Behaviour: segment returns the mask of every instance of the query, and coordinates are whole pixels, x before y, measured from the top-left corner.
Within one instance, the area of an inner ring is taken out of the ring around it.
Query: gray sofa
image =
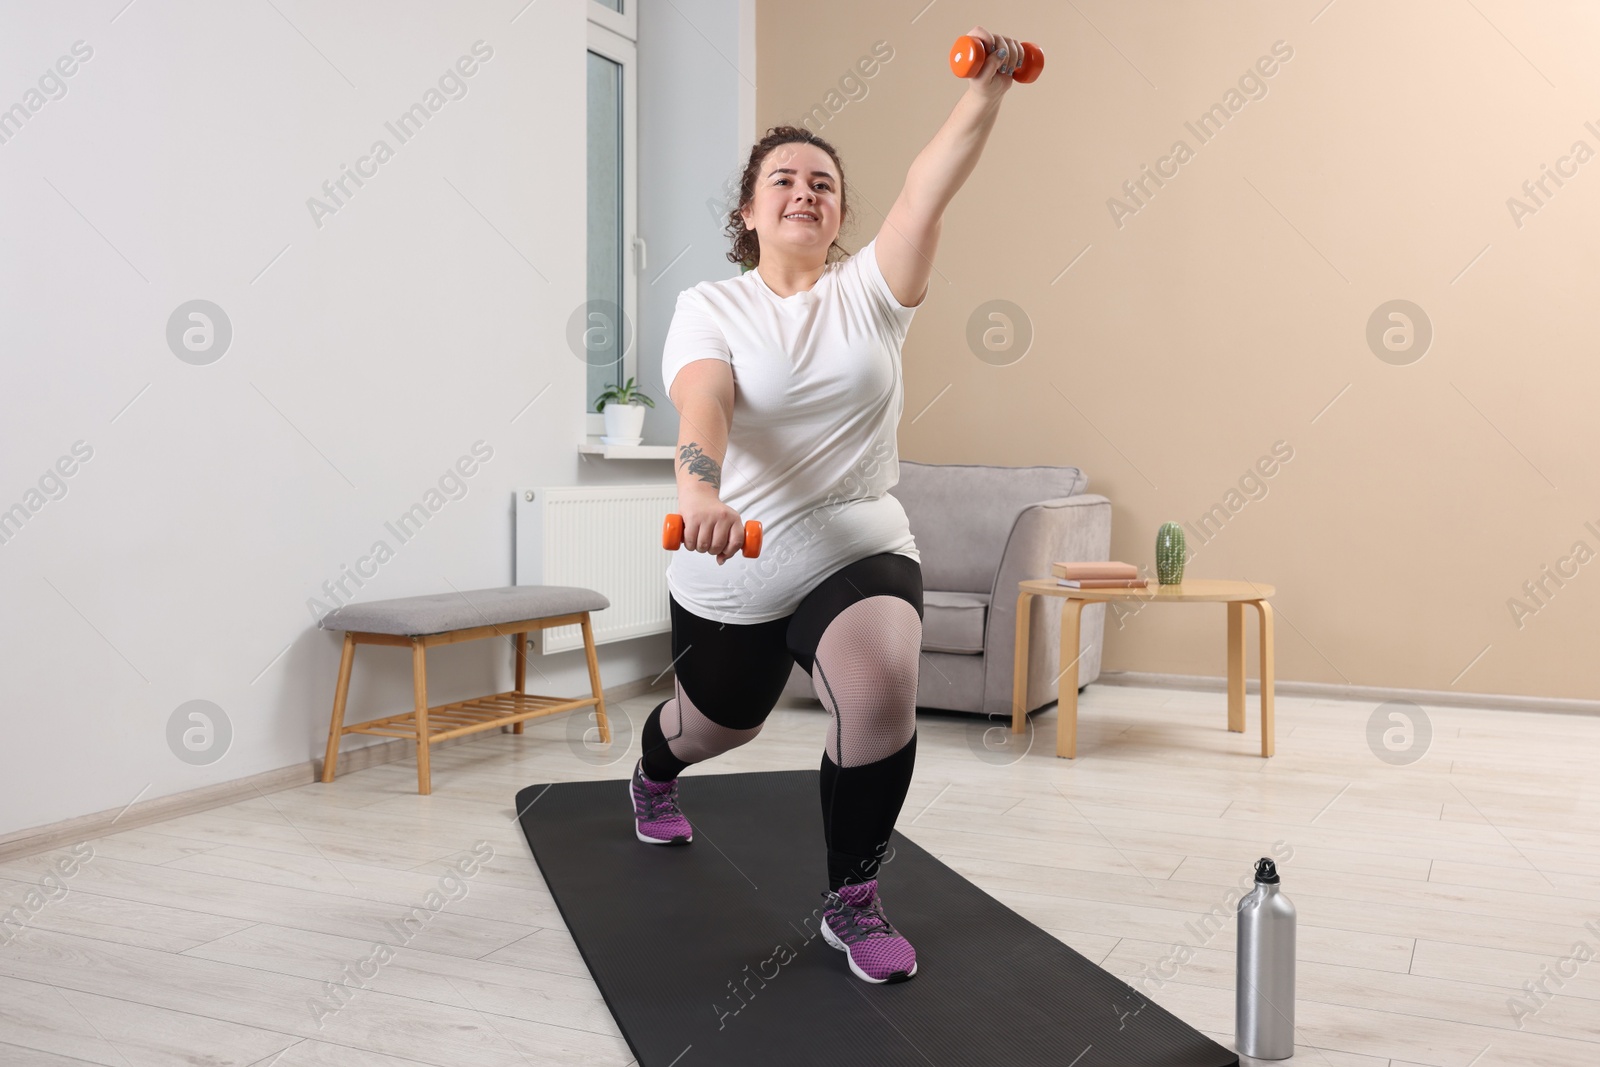
[[[905,508],[922,561],[924,612],[917,706],[1011,718],[1018,583],[1025,579],[1050,577],[1050,564],[1057,561],[1102,561],[1110,558],[1111,506],[1107,497],[1086,493],[1087,478],[1079,468],[1051,466],[1014,467],[930,464],[900,460],[900,480],[891,492]],[[1031,603],[1029,669],[1026,709],[1030,712],[1057,700],[1061,600],[1036,596]],[[1105,605],[1097,603],[1082,611],[1079,687],[1094,681],[1100,674]],[[810,676],[795,663],[784,696],[816,700]]]

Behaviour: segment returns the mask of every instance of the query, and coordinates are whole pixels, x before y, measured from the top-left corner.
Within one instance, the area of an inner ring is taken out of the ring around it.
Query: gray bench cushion
[[[558,616],[576,612],[601,610],[609,607],[609,600],[597,591],[577,586],[528,585],[484,589],[347,604],[326,614],[318,621],[321,629],[412,636],[432,634],[478,626]]]
[[[987,594],[925,590],[923,595],[924,605],[922,650],[962,654],[982,654],[985,650],[985,624],[990,598]]]

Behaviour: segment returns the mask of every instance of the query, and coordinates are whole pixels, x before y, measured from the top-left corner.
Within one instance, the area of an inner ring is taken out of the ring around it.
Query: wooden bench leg
[[[611,733],[607,717],[589,613],[585,610],[582,614],[581,624],[592,693],[597,701],[595,708],[601,743],[607,745],[611,743]]]
[[[414,637],[412,641],[416,731],[418,789],[419,795],[429,795],[431,791],[430,751],[428,721],[428,706],[425,659],[426,647],[421,637]]]
[[[335,777],[356,640],[352,632],[345,632],[336,691],[330,723],[329,736],[321,778],[323,783],[331,783]]]
[[[513,635],[516,642],[515,665],[515,691],[520,694],[525,693],[528,634],[524,632]],[[519,721],[513,724],[512,733],[517,734],[524,733],[524,721]]]

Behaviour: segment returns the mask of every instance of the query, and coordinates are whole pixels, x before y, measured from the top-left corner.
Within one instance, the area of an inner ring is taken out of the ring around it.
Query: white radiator
[[[671,631],[666,570],[671,555],[660,544],[664,517],[678,507],[675,482],[648,485],[537,487],[517,492],[515,530],[515,585],[570,585],[594,589],[610,599],[609,608],[590,614],[596,644]],[[533,632],[530,637],[539,653],[551,653],[584,647],[580,625],[566,625]]]

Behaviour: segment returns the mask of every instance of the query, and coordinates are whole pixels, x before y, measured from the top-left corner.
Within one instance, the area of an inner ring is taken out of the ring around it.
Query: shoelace
[[[668,790],[653,793],[642,780],[638,784],[638,790],[645,798],[645,822],[652,822],[662,817],[669,817],[681,814],[677,801],[678,787],[675,779]]]
[[[841,916],[846,925],[846,932],[841,939],[849,942],[857,939],[877,936],[890,937],[899,936],[898,932],[885,916],[881,900],[875,892],[870,905],[850,905],[835,891],[821,891],[830,903],[836,903],[835,913]]]

